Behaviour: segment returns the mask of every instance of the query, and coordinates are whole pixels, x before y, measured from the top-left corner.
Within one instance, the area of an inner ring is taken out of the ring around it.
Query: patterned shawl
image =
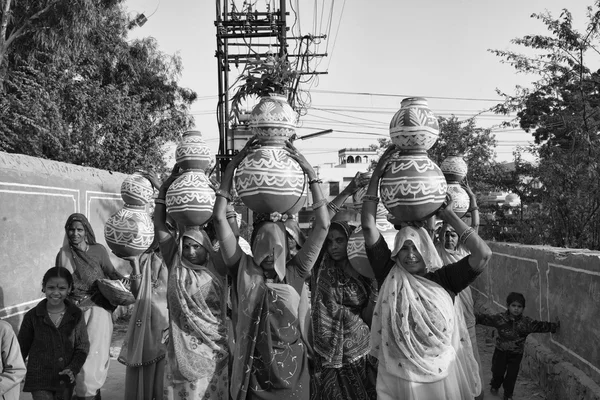
[[[227,328],[225,322],[226,293],[225,286],[225,279],[217,274],[210,259],[203,265],[195,265],[182,258],[182,239],[170,270],[167,296],[170,315],[170,325],[169,358],[175,372],[174,381],[194,381],[205,377],[209,378],[228,366],[228,351]],[[212,247],[207,234],[199,230],[188,230],[181,236],[195,240],[211,254]]]
[[[396,256],[406,240],[412,241],[425,261],[428,269],[434,269],[442,264],[426,231],[421,228],[405,227],[399,231],[395,241],[396,245],[393,254],[396,264],[389,273],[381,288],[373,319],[371,342],[371,354],[379,359],[389,373],[409,381],[426,383],[439,381],[448,375],[448,370],[456,357],[456,351],[452,344],[455,322],[455,311],[451,297],[440,285],[420,276],[410,274],[404,269]]]
[[[285,277],[287,251],[287,242],[285,226],[282,222],[274,222],[266,221],[255,225],[252,235],[251,243],[252,247],[252,252],[255,263],[260,266],[263,260],[270,254],[274,254],[274,268],[280,281],[283,281]]]

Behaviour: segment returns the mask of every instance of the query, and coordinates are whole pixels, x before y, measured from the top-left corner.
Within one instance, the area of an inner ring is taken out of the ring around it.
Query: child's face
[[[63,303],[67,296],[70,288],[66,279],[62,277],[54,277],[50,278],[44,287],[44,291],[49,304],[55,306],[59,305]]]
[[[520,303],[515,301],[509,305],[509,310],[511,315],[515,316],[519,316],[521,315],[523,311],[523,307]]]

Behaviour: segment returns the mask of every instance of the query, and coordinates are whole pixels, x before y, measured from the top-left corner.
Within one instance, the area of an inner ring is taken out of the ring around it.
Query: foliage
[[[241,114],[240,106],[243,101],[252,96],[260,97],[274,94],[287,95],[290,89],[292,84],[298,77],[298,72],[293,69],[289,61],[284,57],[274,55],[263,59],[249,60],[245,70],[233,86],[236,86],[232,99],[232,110],[233,118],[237,118]]]
[[[530,190],[526,187],[522,187],[524,197],[541,205],[541,212],[535,217],[544,221],[545,226],[534,225],[533,229],[551,245],[560,246],[600,249],[600,169],[598,163],[600,139],[598,135],[600,127],[600,96],[597,89],[600,82],[599,71],[591,66],[591,56],[598,53],[600,9],[598,1],[587,9],[587,24],[585,32],[574,30],[571,13],[565,9],[557,20],[549,13],[533,14],[533,18],[540,20],[547,28],[549,35],[529,35],[512,41],[530,51],[527,55],[509,51],[491,50],[506,62],[514,66],[517,72],[531,74],[537,77],[531,88],[517,87],[515,95],[505,95],[505,102],[496,107],[496,112],[517,112],[519,125],[528,132],[532,132],[539,147],[530,151],[539,158],[537,165],[528,166],[521,175],[535,178],[542,186],[541,190]]]
[[[178,86],[177,82],[182,69],[180,57],[162,54],[153,38],[127,41],[127,29],[128,19],[118,5],[107,6],[108,2],[97,1],[94,8],[86,12],[97,14],[91,19],[104,22],[92,30],[69,32],[79,44],[76,52],[70,52],[72,39],[56,40],[50,53],[45,44],[35,40],[35,34],[23,35],[16,39],[6,60],[5,95],[0,97],[0,150],[128,173],[140,168],[163,168],[162,147],[192,125],[189,107],[197,95],[192,91]],[[44,22],[51,30],[62,25],[51,19],[45,20],[40,16],[40,23]],[[73,7],[84,3],[72,2]],[[62,32],[58,31],[53,34],[58,37]]]

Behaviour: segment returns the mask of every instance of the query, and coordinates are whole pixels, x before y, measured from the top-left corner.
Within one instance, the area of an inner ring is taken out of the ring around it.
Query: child
[[[20,388],[19,384],[23,379],[26,372],[26,368],[22,358],[18,343],[17,338],[10,324],[5,321],[0,321],[0,398],[7,400],[19,400]]]
[[[511,292],[506,299],[508,311],[494,315],[476,314],[476,323],[496,328],[498,332],[495,349],[492,359],[492,370],[491,393],[495,395],[502,384],[504,391],[504,400],[512,399],[514,388],[523,356],[525,342],[527,337],[531,333],[543,333],[548,332],[555,333],[560,325],[559,320],[555,323],[538,321],[522,315],[525,305],[525,297],[519,293]]]
[[[18,336],[23,358],[29,356],[27,372],[23,392],[32,392],[33,400],[67,400],[71,399],[75,377],[80,370],[87,357],[89,349],[89,343],[86,326],[82,311],[75,305],[66,299],[73,287],[73,278],[70,272],[62,267],[54,267],[49,269],[43,277],[42,290],[47,297],[25,314]]]

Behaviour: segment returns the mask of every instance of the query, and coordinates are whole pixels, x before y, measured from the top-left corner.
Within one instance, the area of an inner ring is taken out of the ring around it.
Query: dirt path
[[[483,377],[482,381],[485,395],[485,399],[503,399],[503,391],[501,388],[498,394],[494,395],[490,393],[491,369],[491,361],[494,350],[494,340],[492,336],[495,330],[491,328],[487,328],[482,326],[477,326],[477,335],[478,347],[483,368]],[[514,391],[513,400],[541,400],[546,398],[542,389],[534,382],[524,375],[522,371],[519,374]]]

